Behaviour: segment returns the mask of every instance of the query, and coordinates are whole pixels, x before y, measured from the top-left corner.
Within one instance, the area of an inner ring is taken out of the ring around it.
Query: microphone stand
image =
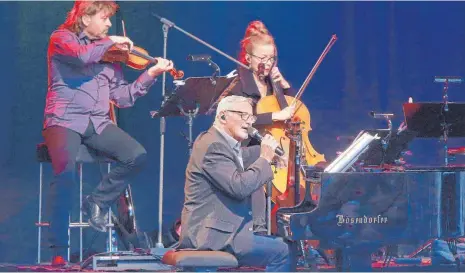
[[[160,21],[160,22],[174,28],[183,33],[189,37],[202,44],[222,55],[228,59],[248,70],[250,70],[250,68],[227,54],[195,36],[188,32],[177,26],[172,22],[167,19],[160,16],[154,13],[151,14],[161,20]]]
[[[271,208],[272,186],[272,180],[271,180],[266,183],[266,199],[267,207],[266,205],[267,223],[267,235],[270,236],[271,234]]]
[[[193,141],[192,127],[193,129],[193,121],[196,116],[198,113],[200,106],[197,102],[196,107],[196,109],[195,110],[191,110],[185,111],[182,106],[178,104],[178,108],[182,114],[188,118],[187,125],[188,123],[189,131],[188,143],[189,151],[189,155],[193,154],[192,153]]]
[[[444,143],[444,153],[445,167],[449,166],[448,142],[451,124],[448,124],[446,114],[447,116],[449,111],[449,107],[448,92],[449,84],[460,84],[464,81],[461,77],[453,76],[435,76],[434,81],[436,83],[444,83],[443,90],[443,105],[441,114],[443,118],[443,123],[442,121],[441,125],[443,132],[442,139]]]
[[[384,164],[384,159],[386,155],[387,150],[389,146],[391,135],[392,137],[392,128],[393,128],[391,119],[394,115],[395,114],[387,113],[376,113],[373,111],[369,113],[372,117],[376,119],[381,118],[385,120],[386,120],[388,127],[388,133],[385,137],[381,139],[382,153],[383,151],[381,164]]]
[[[450,124],[448,124],[446,119],[446,115],[449,110],[448,91],[449,83],[449,79],[445,79],[443,89],[443,113],[441,113],[443,117],[443,121],[441,124],[443,131],[443,137],[442,137],[444,145],[443,150],[444,148],[444,155],[445,167],[449,166],[448,144],[448,140],[449,130]]]
[[[160,156],[159,197],[158,226],[158,230],[159,230],[157,239],[156,248],[150,250],[157,255],[162,255],[170,249],[165,249],[162,240],[163,204],[163,188],[164,180],[163,182],[164,168],[164,141],[166,126],[165,118],[161,116],[160,123]],[[243,67],[249,70],[250,68],[235,59],[222,51],[216,48],[193,35],[177,26],[172,22],[156,14],[152,13],[152,15],[158,18],[163,25],[162,28],[164,36],[163,56],[166,60],[167,52],[167,48],[168,30],[172,27],[183,33],[193,39],[199,42],[225,57],[230,60]],[[166,73],[163,73],[162,84],[162,96],[164,101],[168,98],[165,96],[166,84]],[[212,78],[215,80],[216,84],[216,79]]]
[[[165,249],[162,242],[163,222],[163,201],[164,169],[164,145],[166,126],[165,117],[160,117],[160,159],[159,182],[159,199],[158,222],[158,234],[157,241],[155,247],[150,250],[152,254],[161,256],[165,254],[170,249]],[[163,48],[163,58],[167,58],[167,49],[168,31],[171,25],[167,24],[163,24],[162,28],[164,41]],[[162,96],[164,101],[168,98],[165,96],[166,90],[166,71],[162,77]]]
[[[387,152],[387,147],[388,149],[390,139],[392,134],[392,125],[391,116],[387,115],[386,114],[385,118],[388,124],[388,133],[386,137],[381,140],[383,151],[383,158],[382,163],[384,164],[385,157]]]
[[[218,65],[210,59],[208,59],[208,65],[213,68],[214,68],[214,72],[210,79],[213,85],[216,85],[216,77],[219,76],[220,76],[220,69]]]
[[[216,82],[217,76],[221,75],[220,74],[220,69],[218,65],[214,62],[212,61],[210,56],[207,57],[209,58],[204,58],[196,60],[197,59],[189,58],[188,56],[187,60],[189,60],[193,62],[199,62],[199,61],[203,62],[207,62],[210,67],[214,69],[214,73],[213,74],[210,78],[212,85],[216,85],[217,80]]]

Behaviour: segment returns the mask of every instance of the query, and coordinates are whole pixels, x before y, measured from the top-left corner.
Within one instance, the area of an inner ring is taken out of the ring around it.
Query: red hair
[[[263,22],[257,20],[250,23],[247,28],[243,39],[240,43],[241,50],[239,55],[239,59],[243,64],[248,64],[245,57],[247,53],[253,51],[253,46],[258,45],[275,45],[274,39],[271,34],[263,23]]]
[[[102,10],[106,10],[110,17],[114,15],[118,9],[118,5],[113,1],[75,1],[73,8],[69,11],[65,22],[58,28],[63,29],[67,29],[75,33],[80,33],[83,29],[82,16],[87,15],[92,16]]]

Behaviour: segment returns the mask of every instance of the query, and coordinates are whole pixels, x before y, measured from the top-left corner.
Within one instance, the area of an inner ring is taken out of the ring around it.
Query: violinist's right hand
[[[118,36],[108,36],[108,38],[114,42],[117,45],[121,47],[121,49],[130,51],[133,47],[133,43],[128,37]],[[128,47],[129,45],[129,49]]]
[[[261,146],[260,157],[262,157],[271,163],[271,162],[275,156],[275,151],[276,149],[279,145],[277,141],[269,134],[266,134],[263,138],[261,142]]]
[[[155,77],[165,72],[172,70],[174,67],[173,62],[170,60],[169,60],[162,58],[154,58],[157,60],[157,64],[148,69],[148,72],[151,77]]]
[[[275,121],[284,121],[290,119],[294,116],[295,110],[295,105],[291,105],[281,110],[282,111],[272,113],[272,119]]]

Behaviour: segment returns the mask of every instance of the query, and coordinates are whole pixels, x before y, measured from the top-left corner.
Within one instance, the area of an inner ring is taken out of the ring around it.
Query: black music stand
[[[360,156],[359,161],[363,162],[365,166],[370,166],[386,164],[395,164],[397,160],[401,157],[402,153],[408,148],[408,143],[412,141],[416,136],[417,133],[408,129],[398,133],[394,132],[391,134],[389,134],[389,130],[383,129],[375,129],[371,130],[364,130],[373,135],[377,134],[380,136],[380,140],[376,140],[371,144],[370,144],[368,149],[365,153]],[[386,139],[386,146],[385,148],[383,142],[382,144],[382,139]]]
[[[188,118],[189,132],[189,154],[192,150],[192,134],[193,120],[197,115],[210,114],[214,112],[219,101],[222,97],[227,96],[229,92],[234,86],[234,84],[238,82],[238,78],[234,75],[228,75],[226,76],[216,77],[213,82],[211,77],[192,77],[182,80],[174,81],[176,88],[172,93],[162,104],[159,110],[150,112],[152,118],[160,117],[179,116],[185,116]]]
[[[445,131],[449,137],[465,137],[465,103],[457,103],[449,102],[448,104],[449,108],[447,112],[444,111],[444,103],[403,103],[403,109],[406,123],[409,130],[415,131],[418,133],[417,137],[426,138],[435,138],[442,137]]]
[[[448,137],[465,137],[465,103],[460,103],[448,102],[447,104],[441,103],[403,103],[403,109],[406,123],[408,129],[417,133],[417,137],[424,138],[437,138],[442,137],[444,141],[445,159],[445,165],[448,166],[447,143]],[[447,105],[447,109],[445,109],[445,105]]]

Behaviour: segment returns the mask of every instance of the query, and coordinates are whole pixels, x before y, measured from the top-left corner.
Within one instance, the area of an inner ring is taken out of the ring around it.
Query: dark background
[[[279,51],[279,67],[287,80],[298,89],[333,34],[337,34],[338,40],[319,68],[302,97],[303,101],[310,110],[313,130],[309,137],[314,148],[329,160],[335,159],[335,153],[347,144],[336,141],[337,135],[353,136],[363,129],[387,127],[382,121],[372,119],[368,114],[370,110],[395,113],[394,126],[398,126],[403,119],[402,104],[412,97],[414,101],[442,101],[442,86],[432,82],[435,75],[463,75],[465,64],[465,3],[461,2],[161,2],[119,2],[122,12],[114,18],[113,33],[121,34],[121,23],[116,19],[124,17],[128,36],[138,45],[146,49],[154,56],[162,56],[163,48],[162,24],[150,13],[155,12],[174,22],[180,27],[236,58],[240,42],[249,21],[262,19],[275,38]],[[43,141],[41,133],[47,82],[46,52],[49,35],[64,19],[73,2],[1,2],[0,7],[0,53],[3,63],[0,67],[1,116],[0,156],[0,262],[31,263],[36,260],[37,232],[34,224],[37,220],[39,183],[39,165],[35,160],[35,145]],[[159,120],[150,118],[149,111],[159,109],[161,101],[161,79],[152,88],[147,96],[140,99],[133,108],[119,110],[119,125],[144,145],[149,153],[149,165],[132,184],[139,227],[143,232],[157,229],[160,142],[159,137]],[[167,118],[165,150],[164,224],[171,225],[180,215],[183,199],[184,172],[188,157],[187,143],[179,132],[188,133],[184,118]],[[193,63],[185,60],[188,54],[211,54],[225,75],[235,68],[235,64],[176,30],[171,28],[168,37],[168,57],[189,76],[209,76],[212,70],[204,63]],[[415,139],[409,146],[414,155],[405,159],[416,165],[443,165],[441,142],[436,139]],[[89,193],[99,180],[98,167],[89,165],[84,168],[85,193]],[[200,116],[194,121],[194,137],[212,123],[212,116]],[[449,99],[456,102],[465,100],[464,85],[450,87]],[[91,247],[98,251],[104,251],[104,235],[100,235]],[[125,68],[127,80],[135,80],[140,72]],[[51,169],[48,164],[45,168],[45,186],[51,179]],[[451,146],[462,145],[461,139],[451,139]],[[93,232],[87,231],[86,246],[89,246]],[[168,90],[172,87],[172,78],[168,75]],[[73,252],[77,251],[78,242],[73,241]]]

